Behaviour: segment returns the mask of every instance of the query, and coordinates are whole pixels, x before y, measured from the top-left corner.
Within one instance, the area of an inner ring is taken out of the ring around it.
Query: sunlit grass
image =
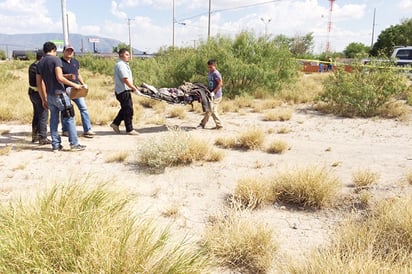
[[[238,181],[234,190],[233,199],[240,204],[243,208],[254,209],[270,204],[274,202],[276,198],[276,194],[274,190],[273,185],[267,178],[259,177],[250,177],[246,178],[243,178]]]
[[[312,166],[300,168],[281,171],[274,179],[274,187],[277,194],[277,200],[283,203],[290,204],[307,208],[323,208],[332,205],[340,188],[340,183],[337,178],[324,168]]]
[[[114,153],[113,153],[106,157],[106,158],[105,162],[110,163],[120,163],[125,162],[129,155],[129,152],[127,151],[118,151]]]
[[[152,169],[161,170],[169,166],[187,165],[195,161],[207,161],[220,160],[222,154],[214,152],[213,146],[206,141],[193,137],[190,133],[175,129],[171,129],[161,136],[155,138],[151,138],[144,142],[138,152],[138,162],[142,165]]]
[[[293,109],[287,108],[278,108],[276,109],[270,110],[263,113],[263,117],[262,120],[265,121],[287,121],[291,119],[293,114]]]
[[[215,144],[224,148],[239,149],[254,150],[258,149],[262,147],[265,139],[265,132],[261,129],[257,127],[252,127],[240,133],[238,136],[232,137],[220,137],[216,139]]]
[[[281,154],[290,149],[289,145],[285,142],[280,140],[276,140],[272,142],[271,142],[267,148],[266,147],[266,152],[276,154]]]
[[[274,238],[274,232],[266,225],[262,223],[254,221],[250,218],[247,218],[235,212],[230,212],[220,216],[214,216],[207,227],[203,239],[204,244],[213,261],[218,265],[227,267],[240,273],[268,273],[272,266],[278,246]]]
[[[358,188],[365,188],[377,183],[377,181],[380,177],[378,173],[374,172],[369,169],[360,169],[355,172],[352,175],[353,182],[355,187]]]
[[[394,199],[379,202],[361,219],[353,217],[340,226],[331,245],[313,252],[304,263],[291,262],[283,265],[282,271],[289,273],[385,273],[409,273],[412,268],[412,200],[410,198]]]
[[[108,191],[104,186],[88,188],[88,184],[82,183],[59,187],[55,186],[44,194],[38,197],[36,201],[29,204],[19,200],[15,204],[1,205],[0,210],[0,273],[7,273],[169,273],[202,273],[206,268],[201,253],[184,242],[172,243],[167,229],[158,228],[151,220],[144,219],[127,209],[131,197]]]

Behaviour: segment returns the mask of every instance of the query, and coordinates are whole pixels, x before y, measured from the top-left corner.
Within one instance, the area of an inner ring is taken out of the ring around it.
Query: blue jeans
[[[60,136],[58,132],[58,128],[60,113],[65,108],[64,103],[68,106],[70,106],[70,99],[65,93],[61,95],[63,97],[48,94],[47,97],[48,104],[50,111],[50,129],[52,141],[52,148],[58,149],[61,144],[61,140]],[[77,129],[76,131],[75,121],[74,117],[62,117],[62,123],[64,127],[66,127],[69,134],[69,142],[72,147],[78,144]]]
[[[91,129],[91,123],[89,114],[85,99],[84,97],[80,97],[80,98],[73,99],[73,100],[77,106],[80,112],[82,122],[83,130],[84,133],[90,131]],[[63,122],[62,125],[62,131],[68,131]],[[63,121],[63,116],[62,119]]]

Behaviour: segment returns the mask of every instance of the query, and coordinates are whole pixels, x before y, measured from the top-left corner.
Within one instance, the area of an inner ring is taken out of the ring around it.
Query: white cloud
[[[111,14],[118,18],[123,19],[127,19],[127,14],[119,9],[119,4],[118,6],[117,2],[113,1],[111,3]]]
[[[402,0],[401,2],[400,0],[399,7],[402,9],[408,9],[412,11],[412,0]]]

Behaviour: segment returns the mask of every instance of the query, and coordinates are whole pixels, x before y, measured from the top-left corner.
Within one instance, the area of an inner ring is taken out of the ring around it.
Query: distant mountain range
[[[57,41],[57,45],[59,46],[59,41],[63,42],[64,38],[62,33],[40,33],[38,34],[0,34],[0,50],[7,52],[9,58],[11,57],[13,50],[32,50],[41,49],[45,41]],[[71,45],[74,46],[76,52],[88,52],[92,53],[96,51],[100,53],[112,53],[114,47],[118,46],[122,42],[118,40],[96,36],[86,36],[78,34],[70,34],[69,39]],[[134,48],[133,49],[133,54],[142,54],[143,52]],[[91,41],[98,41],[94,43]]]

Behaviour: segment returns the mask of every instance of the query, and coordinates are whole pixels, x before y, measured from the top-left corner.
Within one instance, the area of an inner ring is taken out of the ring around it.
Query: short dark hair
[[[214,59],[210,59],[209,61],[208,59],[207,65],[216,65],[216,60]]]
[[[129,50],[128,48],[121,48],[118,53],[119,53],[119,56],[125,53],[126,52],[130,51]]]
[[[44,55],[44,54],[43,50],[37,50],[36,55],[36,60],[40,60]]]
[[[54,50],[57,50],[57,46],[52,42],[48,41],[49,42],[45,42],[43,46],[43,52],[46,54]]]

